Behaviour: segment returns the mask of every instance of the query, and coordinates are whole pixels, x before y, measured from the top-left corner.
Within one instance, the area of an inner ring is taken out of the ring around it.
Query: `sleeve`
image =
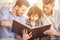
[[[60,14],[59,16],[60,12],[56,11],[55,12],[55,17],[54,21],[55,23],[52,29],[54,31],[60,32],[59,30],[60,30],[59,26],[60,28],[60,16],[59,18]],[[52,35],[51,38],[51,40],[59,40],[59,37],[57,36]],[[56,15],[56,13],[57,13],[57,14]]]
[[[55,31],[59,31],[57,25],[56,27],[54,23],[51,27],[51,30]],[[58,40],[58,37],[54,35],[51,35],[51,40]]]
[[[58,37],[56,36],[51,36],[51,40],[58,40]]]
[[[2,7],[0,11],[0,20],[10,20],[10,15],[9,8],[7,7]]]
[[[58,29],[58,25],[56,24],[54,24],[51,26],[51,30],[56,31],[58,32],[59,30]],[[58,36],[52,35],[51,36],[51,40],[58,40]]]
[[[26,24],[26,18],[23,14],[20,18],[20,22]]]

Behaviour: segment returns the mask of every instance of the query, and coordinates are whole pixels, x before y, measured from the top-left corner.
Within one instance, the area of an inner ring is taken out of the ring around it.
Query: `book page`
[[[47,25],[36,26],[38,27],[33,27],[30,29],[40,28],[41,27],[45,27],[49,25],[52,25],[50,24],[45,24]]]

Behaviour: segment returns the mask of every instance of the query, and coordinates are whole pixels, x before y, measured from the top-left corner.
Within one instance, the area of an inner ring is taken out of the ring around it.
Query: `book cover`
[[[48,36],[46,35],[44,35],[43,32],[48,29],[50,29],[51,24],[47,25],[43,25],[38,27],[32,28],[29,26],[25,24],[23,24],[19,22],[13,20],[12,31],[17,34],[21,36],[22,36],[22,31],[23,29],[27,29],[29,34],[29,32],[32,32],[32,39],[36,38],[40,38],[44,36]]]

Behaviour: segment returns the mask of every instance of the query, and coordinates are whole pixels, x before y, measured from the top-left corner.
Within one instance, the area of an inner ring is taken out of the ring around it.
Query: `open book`
[[[44,36],[48,36],[46,35],[44,35],[43,32],[48,29],[50,29],[51,24],[47,25],[43,25],[38,27],[32,28],[29,26],[25,24],[23,24],[19,22],[13,20],[12,31],[17,34],[21,36],[22,36],[22,31],[23,29],[27,29],[29,34],[29,32],[32,32],[32,36],[33,40],[35,38],[41,37],[40,38]]]

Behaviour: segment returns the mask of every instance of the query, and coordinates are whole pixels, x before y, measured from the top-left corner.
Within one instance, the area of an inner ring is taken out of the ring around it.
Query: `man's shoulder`
[[[10,12],[10,8],[8,7],[1,7],[0,12],[1,15],[8,15],[12,12]]]
[[[60,15],[60,11],[58,9],[54,9],[54,15],[57,15],[55,16]]]
[[[10,8],[5,6],[6,7],[1,7],[1,10],[6,10],[4,11],[9,10],[10,10]]]
[[[60,11],[58,9],[54,9],[55,14],[56,13],[60,13]]]

